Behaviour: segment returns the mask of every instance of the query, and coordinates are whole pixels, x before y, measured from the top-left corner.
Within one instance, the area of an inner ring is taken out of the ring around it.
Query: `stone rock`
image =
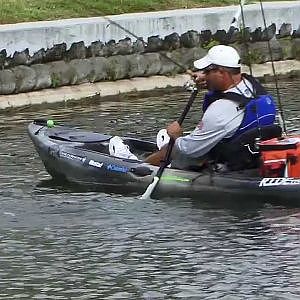
[[[117,55],[128,55],[133,53],[132,43],[130,38],[126,37],[125,39],[119,40],[119,41],[116,45],[116,51]]]
[[[169,51],[174,50],[180,48],[181,44],[180,43],[180,38],[179,34],[174,32],[174,33],[171,34],[166,36],[163,41],[163,46],[162,46],[164,50]]]
[[[78,59],[82,59],[86,58],[86,54],[87,50],[85,46],[83,41],[75,43],[73,43],[70,48],[67,52],[66,55],[66,59],[69,60]]]
[[[5,61],[7,56],[7,53],[5,49],[4,49],[0,51],[0,69],[3,69],[5,65]]]
[[[210,30],[203,30],[205,31],[201,31],[201,33],[199,37],[200,37],[200,40],[201,46],[206,45],[210,42],[211,42],[212,38],[213,38],[212,34]]]
[[[138,54],[135,54],[128,56],[129,68],[129,72],[128,74],[129,78],[136,77],[140,77],[144,76],[144,74],[147,68],[147,62],[143,55]]]
[[[226,44],[233,43],[238,41],[240,37],[240,31],[236,28],[232,26],[231,26],[227,32],[226,31],[225,41],[226,39]]]
[[[270,26],[263,30],[261,38],[261,41],[268,41],[272,39],[275,35],[276,31],[276,24],[274,23],[273,22]]]
[[[180,38],[181,44],[184,48],[193,48],[199,46],[200,42],[200,35],[197,31],[193,30],[191,30],[182,34]]]
[[[162,50],[163,48],[163,41],[158,35],[156,36],[152,36],[148,38],[147,46],[145,50],[147,51],[145,52],[158,52]]]
[[[5,95],[14,93],[16,86],[16,79],[14,73],[10,70],[0,70],[0,93],[1,95]]]
[[[204,49],[200,47],[196,47],[192,48],[181,48],[167,53],[168,55],[173,61],[178,63],[179,64],[172,63],[172,61],[166,64],[164,59],[162,57],[161,59],[163,66],[162,64],[161,72],[159,73],[168,75],[169,74],[182,73],[186,72],[187,69],[194,69],[194,61],[206,55],[207,51]]]
[[[129,68],[129,64],[127,56],[123,56],[117,55],[116,56],[112,56],[108,58],[107,59],[109,68],[108,69],[108,79],[111,80],[116,80],[121,79],[128,78]]]
[[[236,41],[232,42],[232,43],[236,42],[243,43],[247,42],[245,43],[251,42],[251,29],[248,27],[243,28],[242,30],[238,32],[238,37]]]
[[[41,49],[35,53],[34,54],[31,58],[31,64],[39,64],[43,62],[44,60],[45,55],[45,51],[43,47],[42,49]]]
[[[238,30],[237,28],[233,28],[229,30],[226,34],[227,35],[226,38],[227,44],[244,43],[252,42],[251,41],[251,31],[249,27],[245,27],[244,29]]]
[[[171,51],[173,52],[165,52],[160,53],[161,67],[159,74],[162,75],[173,75],[177,73],[181,68],[171,61],[173,60],[177,62],[179,57],[178,52]],[[170,59],[166,58],[169,57]],[[161,54],[163,53],[163,55]]]
[[[36,84],[36,75],[35,70],[27,66],[26,66],[20,65],[22,66],[17,66],[11,69],[14,74],[16,82],[16,86],[15,91],[17,93],[24,92],[28,92],[33,90]]]
[[[159,74],[162,64],[159,53],[147,53],[143,55],[143,56],[146,61],[146,69],[144,75],[145,76],[151,76]]]
[[[133,52],[136,53],[141,53],[145,52],[145,43],[141,37],[140,39],[139,39],[134,42],[132,48],[133,46]]]
[[[188,53],[192,52],[191,51],[191,48],[182,48],[169,52],[163,54],[167,56],[167,57],[161,55],[161,59],[162,65],[160,72],[162,74],[169,74],[171,75],[177,73],[182,73],[186,71],[187,67],[187,62],[189,57]],[[169,57],[170,59],[166,58]]]
[[[10,57],[6,57],[4,61],[3,67],[5,68],[9,68],[13,67],[12,60],[12,58]]]
[[[279,31],[278,38],[282,38],[291,36],[292,31],[292,27],[291,24],[287,23],[283,23],[280,28]]]
[[[51,49],[47,49],[45,52],[43,60],[43,62],[47,62],[58,61],[62,60],[65,55],[66,51],[66,44],[64,43],[60,44],[58,44],[53,46]]]
[[[100,41],[94,41],[96,42],[92,42],[90,46],[87,49],[87,57],[93,57],[104,56],[104,44]]]
[[[51,86],[55,88],[55,87],[67,85],[74,81],[74,77],[76,76],[76,73],[74,69],[68,64],[64,61],[55,61],[57,62],[53,62],[49,63],[50,68],[51,80]]]
[[[295,59],[300,60],[300,38],[296,38],[292,40],[292,54]]]
[[[37,90],[51,87],[51,75],[50,66],[46,64],[36,64],[31,66],[31,68],[35,71],[36,77],[36,83],[34,89]]]
[[[297,30],[294,30],[292,34],[292,38],[300,38],[300,25]]]
[[[292,48],[292,43],[291,39],[278,39],[278,41],[282,49],[283,56],[283,60],[293,59],[294,58]]]
[[[186,67],[186,69],[194,69],[194,64],[193,66],[194,61],[199,59],[203,57],[207,54],[207,51],[204,49],[200,47],[195,47],[193,48],[187,49],[181,48],[183,49],[179,49],[176,51],[181,51],[180,58],[181,56],[180,62],[182,65]],[[183,72],[183,70],[178,71],[181,72]]]
[[[227,38],[226,40],[227,34],[225,30],[217,30],[215,34],[213,35],[213,39],[221,43],[222,44],[226,44],[227,42]]]
[[[90,59],[92,66],[92,70],[90,76],[90,82],[95,82],[104,80],[108,79],[108,75],[109,67],[107,58],[103,57],[96,57]]]
[[[106,43],[103,49],[104,53],[104,56],[107,57],[114,55],[118,54],[117,53],[116,47],[116,43],[115,40],[110,40],[110,41]]]
[[[278,61],[283,59],[283,50],[280,44],[277,39],[273,39],[269,41],[272,53],[272,56],[274,61]],[[269,53],[265,56],[270,58],[269,60],[271,60],[271,59],[270,54],[268,49],[266,49],[267,53]]]
[[[271,56],[269,52],[268,43],[263,41],[262,42],[258,42],[249,44],[247,45],[248,47],[249,53],[246,48],[242,43],[241,48],[241,53],[242,51],[241,58],[242,62],[248,65],[251,64],[256,63],[256,64],[260,63],[264,63],[268,61],[271,61]],[[275,61],[281,60],[283,57],[283,51],[279,42],[278,41],[273,39],[274,40],[269,41],[271,47],[273,59]]]
[[[26,65],[30,65],[31,61],[31,59],[29,54],[29,50],[28,48],[23,51],[20,52],[16,51],[13,56],[10,64],[11,66]]]
[[[74,70],[75,74],[75,75],[72,79],[71,84],[78,84],[83,83],[90,82],[90,77],[92,74],[93,67],[92,64],[91,60],[87,59],[77,59],[70,61],[70,65],[73,70]]]
[[[256,28],[253,32],[251,32],[250,36],[251,34],[251,41],[253,42],[257,42],[262,40],[262,32],[261,27]]]

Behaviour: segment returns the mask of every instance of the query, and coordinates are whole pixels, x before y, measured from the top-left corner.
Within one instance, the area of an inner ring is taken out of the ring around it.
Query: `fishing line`
[[[102,18],[106,20],[111,24],[121,29],[128,34],[133,37],[137,40],[142,42],[144,46],[145,46],[149,45],[142,38],[137,36],[137,35],[118,23],[114,21],[108,17],[103,13],[103,14]],[[242,13],[242,5],[238,10],[233,18],[228,32],[228,36],[231,36],[236,28],[238,29],[238,25],[241,13]],[[173,63],[181,69],[191,75],[191,71],[182,64],[179,63],[165,54],[161,52],[160,51],[160,55]],[[245,0],[241,0],[242,4],[243,6],[245,2]],[[250,71],[251,73],[252,71],[249,65]]]
[[[252,68],[251,59],[250,53],[249,46],[246,39],[246,30],[245,21],[244,8],[245,0],[240,0],[239,2],[241,11],[242,23],[242,39],[245,47],[246,53],[248,57],[248,65],[251,77],[252,76],[253,76]],[[261,140],[262,136],[262,132],[261,127],[259,122],[259,118],[257,101],[255,101],[255,110],[257,126],[259,137]],[[243,78],[243,81],[245,85],[248,89],[252,95],[253,99],[257,97],[255,88],[252,85],[253,90],[249,88]]]
[[[137,40],[142,42],[144,46],[145,46],[149,45],[140,37],[139,37],[134,33],[130,31],[118,23],[112,20],[106,16],[100,16],[109,22],[111,24],[121,29],[125,32],[133,37]],[[189,73],[190,70],[189,70],[183,65],[174,60],[165,54],[161,52],[160,51],[160,55],[167,59],[173,63],[177,66],[184,70],[185,72]]]
[[[282,128],[283,126],[283,131],[285,135],[287,134],[285,118],[284,116],[282,104],[280,94],[278,83],[278,78],[275,69],[273,57],[273,53],[271,48],[270,41],[267,39],[268,48],[270,56],[273,74],[275,82],[276,91],[279,107],[279,122],[281,126]],[[267,28],[266,21],[262,0],[260,0],[260,4],[265,31],[267,34]]]
[[[239,3],[241,12],[242,24],[242,38],[246,51],[246,52],[248,56],[249,69],[251,77],[253,75],[251,62],[250,55],[249,46],[246,39],[246,29],[245,22],[244,9],[244,5],[246,1],[244,0],[240,0]]]

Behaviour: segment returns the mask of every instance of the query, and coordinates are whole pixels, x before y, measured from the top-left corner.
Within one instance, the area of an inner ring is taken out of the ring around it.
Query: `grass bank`
[[[104,15],[138,12],[143,12],[173,9],[187,8],[235,5],[240,2],[236,0],[153,0],[71,0],[0,0],[0,24],[14,23],[32,21],[50,20],[81,17],[92,17]]]

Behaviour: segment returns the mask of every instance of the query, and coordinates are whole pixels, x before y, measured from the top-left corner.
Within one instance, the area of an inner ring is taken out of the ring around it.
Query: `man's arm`
[[[161,162],[166,156],[167,149],[167,145],[165,145],[158,151],[152,154],[145,159],[145,163],[146,162],[152,165],[159,166]],[[167,129],[168,135],[176,141],[177,138],[182,135],[183,132],[181,127],[177,121],[175,121],[168,125]]]
[[[195,158],[200,157],[206,154],[225,137],[230,137],[238,128],[243,118],[243,112],[237,111],[235,102],[228,100],[221,99],[211,104],[203,116],[202,120],[191,134],[177,138],[174,148],[182,154]]]

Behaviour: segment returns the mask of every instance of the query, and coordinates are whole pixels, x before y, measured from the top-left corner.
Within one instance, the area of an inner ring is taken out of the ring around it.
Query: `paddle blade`
[[[153,179],[152,183],[149,185],[144,193],[139,199],[145,200],[146,199],[150,199],[152,194],[152,193],[157,185],[159,181],[159,177],[155,176]]]

